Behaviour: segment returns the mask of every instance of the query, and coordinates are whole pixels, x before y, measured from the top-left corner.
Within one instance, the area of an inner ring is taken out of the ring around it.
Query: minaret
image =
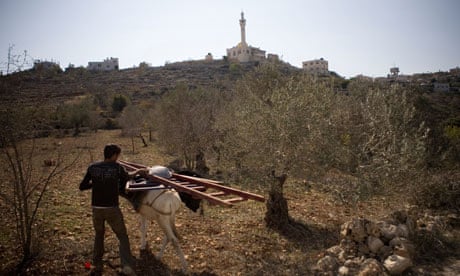
[[[247,45],[246,43],[246,39],[245,30],[246,20],[244,18],[244,14],[242,11],[241,13],[240,25],[241,31],[241,44],[242,46],[246,46]]]

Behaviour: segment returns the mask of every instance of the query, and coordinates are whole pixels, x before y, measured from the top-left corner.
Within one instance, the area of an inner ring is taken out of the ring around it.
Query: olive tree
[[[122,134],[131,137],[132,144],[132,148],[133,154],[135,151],[135,146],[134,139],[137,135],[142,137],[141,133],[143,125],[145,121],[144,112],[140,108],[133,105],[129,105],[129,106],[125,108],[119,120],[119,122],[122,128]]]
[[[355,128],[350,132],[351,138],[350,147],[357,161],[355,168],[356,174],[374,183],[380,182],[391,181],[409,173],[416,173],[425,166],[426,158],[426,146],[428,134],[430,130],[423,121],[418,118],[415,103],[419,95],[415,89],[397,84],[382,86],[369,83],[359,83],[350,86],[350,96],[354,103],[354,107],[359,115],[353,121]]]
[[[283,75],[276,65],[269,64],[261,66],[247,75],[238,83],[231,101],[222,115],[219,119],[217,126],[225,135],[221,146],[223,150],[228,169],[236,171],[263,183],[264,188],[268,189],[269,197],[267,204],[267,211],[265,219],[268,226],[283,230],[292,225],[292,219],[289,217],[287,203],[283,195],[283,187],[288,175],[304,169],[310,163],[314,163],[318,156],[311,154],[319,151],[327,146],[330,139],[324,134],[328,119],[326,117],[331,110],[334,103],[332,99],[334,95],[332,89],[324,83],[306,75]],[[309,143],[314,140],[320,141],[325,145]]]
[[[200,170],[204,169],[204,156],[211,151],[219,134],[213,126],[216,117],[219,112],[225,97],[221,92],[210,89],[206,90],[202,89],[190,89],[184,85],[178,85],[174,90],[165,94],[157,104],[155,108],[155,124],[160,144],[166,148],[169,152],[178,156],[183,160],[187,168],[191,170],[196,169]],[[207,171],[199,171],[203,174]],[[197,169],[197,162],[199,163]]]
[[[96,124],[99,118],[95,112],[96,108],[91,97],[83,97],[70,101],[58,106],[54,115],[56,123],[59,128],[73,128],[74,130],[73,136],[77,136],[80,134],[80,130],[82,126],[90,126],[93,128],[97,128]]]

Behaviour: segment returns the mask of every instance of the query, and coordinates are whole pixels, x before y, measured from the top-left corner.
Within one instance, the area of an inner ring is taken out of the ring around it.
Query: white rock
[[[410,267],[412,266],[412,262],[411,259],[396,255],[390,255],[384,262],[384,267],[388,270],[391,275],[398,275],[402,273]]]
[[[349,274],[350,270],[349,268],[345,266],[341,266],[338,271],[338,274],[342,276],[351,275]]]

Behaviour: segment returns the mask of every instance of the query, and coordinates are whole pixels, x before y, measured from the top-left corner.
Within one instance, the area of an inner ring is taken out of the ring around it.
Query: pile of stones
[[[362,218],[356,218],[343,224],[341,227],[340,235],[341,239],[340,244],[327,249],[323,257],[317,262],[316,272],[319,275],[398,275],[409,269],[413,265],[413,261],[415,254],[415,246],[409,239],[414,232],[418,222],[409,216],[403,211],[399,211],[392,214],[388,219],[380,221],[372,221]]]

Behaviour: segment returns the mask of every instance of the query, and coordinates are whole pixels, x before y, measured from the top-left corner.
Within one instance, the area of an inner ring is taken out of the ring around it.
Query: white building
[[[119,70],[119,65],[118,58],[114,58],[110,57],[112,58],[108,58],[101,62],[88,62],[88,64],[87,69],[93,71],[108,71]]]
[[[328,65],[328,61],[327,61],[322,58],[319,59],[307,61],[302,62],[302,66],[305,71],[309,73],[322,75],[326,75],[329,74]]]
[[[240,62],[261,61],[265,60],[265,51],[255,47],[249,46],[246,41],[246,36],[245,29],[246,21],[244,18],[244,14],[242,11],[240,20],[241,36],[241,42],[237,45],[231,48],[226,50],[227,52],[227,56],[229,60],[237,60]]]

